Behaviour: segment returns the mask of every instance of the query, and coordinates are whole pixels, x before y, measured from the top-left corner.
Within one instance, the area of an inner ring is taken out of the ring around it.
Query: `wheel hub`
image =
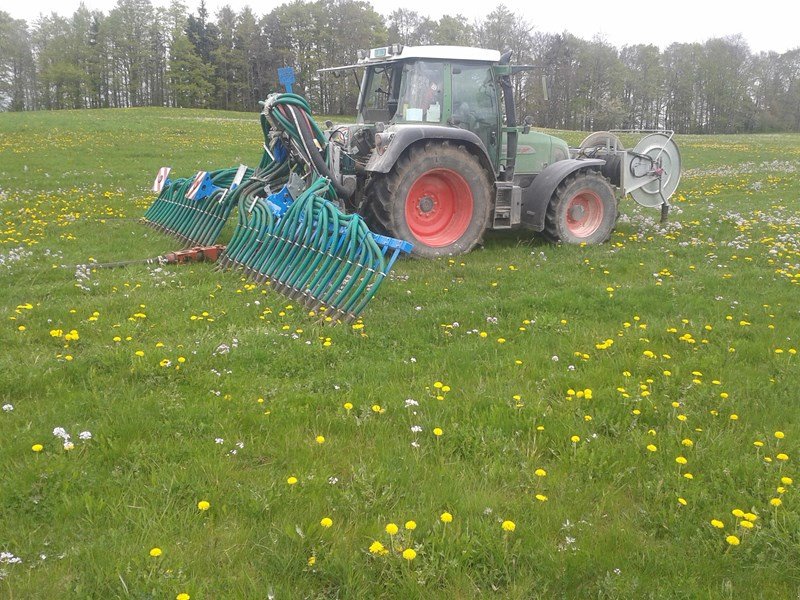
[[[435,206],[435,200],[430,196],[427,195],[420,198],[418,206],[420,213],[425,214],[429,213],[434,210]]]
[[[570,209],[570,218],[575,221],[581,221],[584,217],[586,211],[583,205],[579,204],[573,204]]]
[[[473,217],[473,201],[472,190],[463,176],[456,171],[448,168],[437,167],[424,172],[412,183],[407,193],[405,203],[405,218],[411,233],[420,243],[435,248],[445,247],[456,242],[466,232]]]

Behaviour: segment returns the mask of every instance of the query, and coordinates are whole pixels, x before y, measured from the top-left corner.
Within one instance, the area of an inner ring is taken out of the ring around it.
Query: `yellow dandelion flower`
[[[388,550],[384,547],[382,543],[376,540],[371,544],[369,548],[369,552],[376,555],[384,555],[388,553]]]
[[[534,474],[538,477],[545,477],[547,474],[546,470],[541,468],[539,468],[535,470]]]
[[[190,596],[189,594],[184,592],[185,593],[180,593],[176,596],[176,600],[190,600]]]
[[[541,494],[536,494],[535,497],[538,501],[543,502],[547,501],[548,499],[549,498],[545,495]]]
[[[716,519],[712,519],[710,522],[713,527],[721,529],[724,528],[724,523],[720,520]]]
[[[162,555],[162,551],[159,547],[154,547],[149,551],[149,555],[152,557],[158,557]]]
[[[746,529],[751,529],[755,526],[752,522],[745,520],[742,521],[738,524],[742,527]]]
[[[692,473],[687,472],[687,473],[684,474],[683,477],[689,480],[693,480],[694,478]]]
[[[675,462],[681,465],[685,465],[689,462],[688,461],[685,457],[681,456],[679,456],[675,458]]]
[[[786,461],[789,460],[789,456],[787,454],[783,453],[778,453],[776,456],[777,459],[782,461]]]
[[[572,435],[570,439],[573,444],[577,444],[582,439],[577,435]]]
[[[31,449],[34,452],[42,452],[43,448],[43,445],[37,443],[32,446]]]
[[[210,504],[207,500],[202,500],[197,503],[197,508],[201,511],[206,511],[210,508]]]
[[[509,520],[506,520],[502,522],[501,528],[505,531],[509,532],[513,532],[515,530],[516,526],[514,522]]]
[[[773,498],[768,502],[774,507],[778,507],[782,505],[782,500],[779,498]]]
[[[685,506],[689,503],[683,498],[679,496],[677,500],[680,505]]]
[[[331,527],[333,523],[332,519],[328,517],[321,518],[320,525],[325,528],[329,528]]]
[[[433,429],[433,434],[438,437],[442,435],[443,435],[443,431],[441,428],[437,427]]]
[[[343,406],[345,409],[345,410],[349,412],[353,408],[353,404],[350,402],[345,402]]]
[[[444,523],[448,523],[452,522],[453,518],[452,514],[449,513],[449,512],[445,512],[440,515],[440,520]]]
[[[399,529],[397,525],[393,523],[390,523],[386,525],[385,530],[390,536],[392,536],[398,533]]]
[[[651,452],[655,452],[658,450],[657,446],[653,444],[650,444],[646,446],[646,449]]]
[[[404,526],[406,530],[412,531],[416,529],[417,525],[415,521],[411,520],[410,520],[406,522]]]
[[[733,535],[730,535],[726,537],[726,541],[729,545],[734,546],[736,546],[740,544],[740,540],[737,536]]]
[[[295,476],[289,476],[287,479],[287,484],[291,486],[297,484],[298,480]]]
[[[686,447],[693,447],[694,444],[692,440],[688,438],[682,440],[681,444]]]
[[[409,562],[415,559],[417,555],[417,554],[415,550],[411,548],[406,548],[402,553],[403,558]]]
[[[774,434],[774,437],[778,439],[784,439],[785,435],[784,432],[780,431],[776,431]]]
[[[744,519],[750,522],[754,522],[759,518],[754,513],[748,512],[743,515]]]
[[[324,444],[325,442],[325,437],[321,435],[317,435],[319,436],[316,436],[315,441],[319,444]]]
[[[316,561],[316,557],[312,555],[312,556],[309,557],[307,561],[307,565],[310,567],[312,567],[315,565]]]
[[[781,478],[781,483],[785,485],[792,485],[793,483],[793,479],[789,477],[785,476],[784,476],[782,477]]]
[[[743,518],[745,514],[743,510],[737,508],[732,510],[732,515],[738,518]]]

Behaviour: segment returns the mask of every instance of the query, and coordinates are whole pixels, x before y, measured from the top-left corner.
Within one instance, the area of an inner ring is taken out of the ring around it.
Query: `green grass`
[[[800,477],[796,470],[800,255],[800,135],[678,137],[686,169],[669,224],[660,227],[657,213],[623,200],[621,221],[610,243],[596,247],[552,246],[521,232],[488,235],[485,248],[451,260],[400,262],[364,315],[365,328],[322,327],[280,296],[204,264],[92,271],[87,282],[75,279],[75,264],[152,257],[177,245],[136,221],[153,199],[148,189],[158,167],[168,163],[179,177],[201,168],[257,163],[262,136],[255,115],[194,111],[131,109],[0,115],[0,403],[14,408],[0,412],[0,550],[22,560],[0,559],[0,597],[50,597],[215,598],[364,598],[585,597],[608,598],[791,597],[800,592]],[[749,531],[730,512],[737,508],[758,517]],[[64,426],[75,444],[69,452],[52,432]],[[397,550],[414,546],[418,556],[408,564]],[[375,540],[390,550],[383,556],[369,554]],[[391,521],[401,528],[393,539],[383,529]],[[515,532],[502,531],[503,520],[515,522]],[[584,134],[563,132],[571,144]]]

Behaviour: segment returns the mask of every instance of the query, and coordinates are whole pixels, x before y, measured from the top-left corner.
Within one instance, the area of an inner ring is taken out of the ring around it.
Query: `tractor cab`
[[[365,67],[357,106],[358,124],[382,123],[386,125],[435,125],[457,127],[471,131],[480,138],[493,165],[499,162],[499,145],[502,123],[500,93],[494,68],[500,59],[500,53],[493,50],[447,46],[423,47],[404,47],[396,45],[363,52],[358,65]]]

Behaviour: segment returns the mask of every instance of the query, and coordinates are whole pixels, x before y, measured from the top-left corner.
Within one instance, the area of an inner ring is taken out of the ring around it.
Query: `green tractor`
[[[486,230],[526,229],[544,234],[549,240],[575,244],[596,244],[608,240],[618,217],[618,198],[629,194],[644,206],[661,207],[663,219],[680,178],[680,154],[670,131],[649,131],[632,151],[626,151],[614,131],[593,133],[575,150],[562,140],[517,124],[511,77],[532,67],[510,65],[510,53],[467,47],[394,45],[360,52],[357,64],[321,70],[339,75],[353,70],[360,85],[356,123],[335,127],[329,124],[329,175],[347,209],[362,215],[372,231],[413,243],[414,255],[429,257],[466,253],[480,243]]]

